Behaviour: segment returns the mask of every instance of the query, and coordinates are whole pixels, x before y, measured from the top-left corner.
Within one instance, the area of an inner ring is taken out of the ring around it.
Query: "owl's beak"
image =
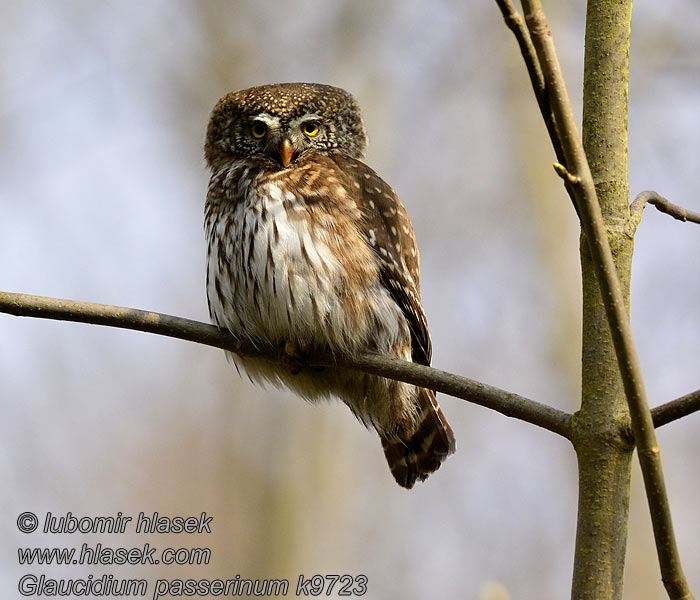
[[[282,163],[284,167],[287,167],[290,163],[294,155],[294,151],[291,143],[289,139],[285,138],[282,143],[280,147],[279,152]]]

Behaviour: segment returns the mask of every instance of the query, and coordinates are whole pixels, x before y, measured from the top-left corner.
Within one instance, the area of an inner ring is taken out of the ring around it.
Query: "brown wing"
[[[365,217],[364,233],[368,243],[374,250],[381,266],[381,276],[384,284],[408,320],[412,337],[412,357],[414,362],[430,365],[432,349],[427,322],[420,300],[419,267],[419,255],[411,222],[401,202],[393,189],[370,168],[358,160],[342,155],[336,155],[332,158],[346,175]]]

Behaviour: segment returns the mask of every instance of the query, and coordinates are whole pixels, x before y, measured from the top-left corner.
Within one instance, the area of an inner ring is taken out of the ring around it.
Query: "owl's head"
[[[326,85],[305,83],[287,83],[261,86],[230,93],[221,99],[213,109],[208,127],[205,145],[205,158],[212,169],[224,159],[252,158],[271,168],[282,169],[313,151],[324,153],[339,152],[355,158],[362,158],[367,141],[364,125],[358,105],[352,96],[342,89]]]

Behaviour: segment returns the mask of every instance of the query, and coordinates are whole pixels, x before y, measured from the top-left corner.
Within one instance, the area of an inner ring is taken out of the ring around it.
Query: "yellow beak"
[[[286,167],[289,165],[293,157],[294,153],[291,143],[288,139],[285,138],[282,143],[279,152],[282,162],[283,166]]]

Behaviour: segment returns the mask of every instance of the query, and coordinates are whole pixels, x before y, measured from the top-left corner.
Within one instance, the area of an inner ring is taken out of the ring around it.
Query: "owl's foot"
[[[292,375],[297,375],[306,366],[308,354],[311,349],[311,343],[308,341],[302,341],[297,343],[288,341],[284,345],[284,354],[281,361],[290,369]]]

